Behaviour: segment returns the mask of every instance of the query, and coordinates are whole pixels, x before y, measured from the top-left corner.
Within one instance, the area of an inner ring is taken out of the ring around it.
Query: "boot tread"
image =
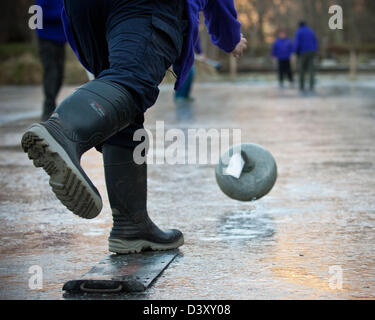
[[[31,131],[27,131],[22,138],[22,147],[24,152],[28,154],[29,158],[33,160],[34,166],[43,168],[50,177],[50,185],[57,198],[71,211],[75,214],[83,218],[90,219],[94,218],[100,213],[101,209],[95,202],[87,187],[82,182],[80,177],[76,174],[72,170],[58,153],[53,151],[47,142],[41,137]]]

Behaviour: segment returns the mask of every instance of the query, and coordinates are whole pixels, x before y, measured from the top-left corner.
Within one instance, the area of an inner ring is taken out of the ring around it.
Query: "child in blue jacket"
[[[42,8],[43,12],[43,29],[37,29],[39,51],[43,68],[43,81],[44,99],[42,117],[42,121],[45,121],[49,119],[56,107],[56,99],[62,85],[64,74],[65,50],[65,46],[66,40],[61,17],[63,6],[63,0],[37,0],[36,4]]]
[[[50,184],[57,197],[71,211],[81,217],[90,219],[96,217],[102,209],[101,196],[80,165],[80,159],[83,153],[97,146],[103,153],[107,190],[113,214],[114,225],[109,240],[109,251],[122,254],[146,250],[166,250],[180,247],[185,240],[180,230],[161,231],[149,218],[147,210],[147,165],[134,158],[134,150],[138,143],[133,138],[135,130],[143,127],[145,111],[155,104],[159,92],[158,87],[168,68],[172,65],[177,76],[176,89],[180,88],[186,79],[194,61],[193,48],[198,35],[199,11],[203,11],[212,41],[220,48],[236,57],[241,56],[246,46],[246,40],[242,37],[233,0],[134,0],[130,1],[116,0],[65,0],[63,19],[67,37],[83,65],[97,78],[81,87],[63,102],[48,121],[34,125],[23,135],[22,146],[37,166],[42,166],[50,176]]]
[[[283,30],[280,31],[278,39],[274,43],[272,49],[272,56],[278,60],[278,69],[279,81],[280,87],[283,87],[284,79],[284,75],[286,74],[288,78],[290,83],[293,84],[293,73],[291,68],[291,64],[290,60],[293,53],[294,52],[293,43],[287,36],[286,32]]]

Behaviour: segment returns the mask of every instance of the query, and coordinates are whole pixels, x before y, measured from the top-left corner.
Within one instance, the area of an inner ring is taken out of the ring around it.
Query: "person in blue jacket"
[[[79,88],[62,102],[48,121],[32,125],[22,137],[22,147],[37,167],[43,167],[50,176],[50,184],[58,199],[71,211],[81,217],[90,219],[96,217],[102,209],[102,200],[98,191],[79,164],[82,154],[96,146],[103,154],[107,190],[113,215],[113,228],[109,238],[109,250],[114,253],[123,254],[145,250],[166,250],[180,247],[184,242],[183,234],[178,230],[162,231],[150,220],[147,209],[147,165],[137,157],[134,151],[140,142],[133,138],[135,131],[143,127],[145,111],[154,105],[159,93],[158,87],[171,64],[177,77],[175,88],[179,89],[185,81],[194,61],[194,48],[198,35],[199,14],[202,10],[214,45],[239,58],[248,45],[242,34],[233,0],[134,0],[130,1],[116,0],[65,0],[63,14],[64,28],[69,42],[86,69],[95,75],[95,79]]]
[[[290,60],[292,55],[294,51],[293,43],[287,36],[286,32],[282,29],[279,33],[279,36],[274,43],[272,49],[272,56],[278,60],[278,68],[279,84],[282,89],[284,82],[284,75],[287,75],[289,82],[293,85],[293,74],[291,66],[291,62]]]
[[[65,46],[66,40],[61,17],[63,6],[63,0],[37,0],[36,4],[40,6],[43,10],[43,28],[37,30],[39,49],[40,56],[43,68],[43,83],[44,99],[42,117],[42,121],[45,121],[49,119],[56,107],[56,98],[61,88],[64,76],[65,50]]]
[[[305,22],[300,22],[299,27],[295,35],[294,48],[295,53],[299,56],[299,68],[300,90],[303,94],[305,91],[305,76],[307,72],[309,74],[310,86],[310,91],[313,92],[315,88],[315,67],[314,62],[316,53],[318,49],[318,41],[316,36],[313,30],[307,26]]]

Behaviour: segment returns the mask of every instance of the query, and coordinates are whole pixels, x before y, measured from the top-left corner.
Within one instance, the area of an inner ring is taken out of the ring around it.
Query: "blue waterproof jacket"
[[[278,38],[274,43],[272,49],[272,56],[278,59],[279,60],[286,60],[290,59],[291,55],[293,54],[294,50],[293,42],[288,38]]]
[[[213,43],[221,49],[228,53],[233,51],[241,38],[241,25],[237,18],[237,12],[234,5],[234,0],[186,0],[187,4],[189,21],[189,31],[184,41],[184,46],[181,55],[172,68],[178,77],[175,87],[178,90],[184,83],[194,62],[194,49],[197,43],[199,27],[199,12],[203,11],[207,27]],[[64,10],[63,15],[64,28],[69,42],[78,56],[71,29],[69,25],[69,21]]]
[[[63,6],[64,0],[36,0],[36,5],[40,6],[43,10],[43,29],[37,29],[37,34],[39,38],[50,40],[63,45],[66,41],[63,25],[61,17]]]
[[[318,43],[317,38],[313,30],[308,27],[307,25],[300,27],[297,31],[295,35],[294,47],[294,51],[299,55],[300,55],[307,52],[316,52],[318,49]]]

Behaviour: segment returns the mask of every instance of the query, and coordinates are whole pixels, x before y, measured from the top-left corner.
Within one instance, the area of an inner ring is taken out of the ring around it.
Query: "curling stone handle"
[[[82,292],[91,293],[99,293],[103,294],[110,293],[117,293],[122,291],[123,287],[120,283],[117,288],[109,289],[102,289],[86,288],[85,284],[87,283],[85,282],[84,282],[80,285],[80,289]]]
[[[255,166],[256,165],[252,164],[247,155],[244,151],[241,151],[241,155],[245,163],[244,167],[242,171],[243,172],[249,172],[253,170]]]

